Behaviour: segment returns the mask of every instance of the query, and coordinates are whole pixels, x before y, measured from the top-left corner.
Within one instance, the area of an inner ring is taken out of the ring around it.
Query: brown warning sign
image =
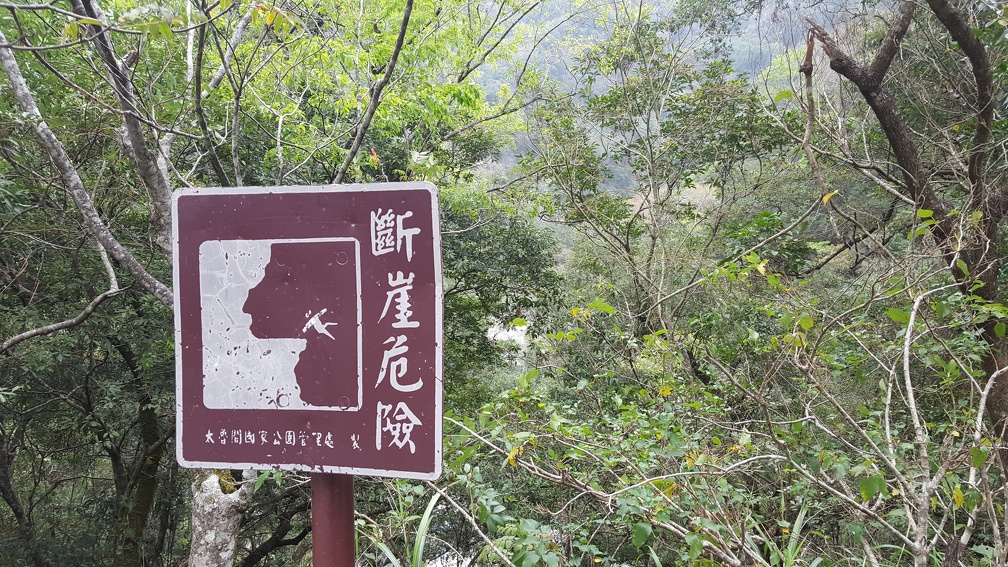
[[[437,192],[429,183],[313,187],[207,188],[180,190],[174,197],[174,264],[177,388],[177,453],[181,465],[208,468],[264,468],[431,479],[440,475],[442,416],[442,287]]]

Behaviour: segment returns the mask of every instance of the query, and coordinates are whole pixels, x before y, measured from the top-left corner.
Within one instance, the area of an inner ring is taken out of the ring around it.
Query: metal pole
[[[354,493],[352,475],[317,473],[311,475],[312,509],[312,531],[313,567],[353,567],[355,562]]]

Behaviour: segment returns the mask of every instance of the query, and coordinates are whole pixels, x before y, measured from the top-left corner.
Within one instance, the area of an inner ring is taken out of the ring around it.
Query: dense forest
[[[311,564],[310,477],[294,472],[183,469],[176,462],[171,198],[179,188],[427,181],[439,188],[444,274],[444,473],[432,482],[359,477],[356,484],[356,535],[360,565],[646,566],[1008,566],[1008,309],[1003,303],[1008,203],[1007,5],[955,0],[841,0],[804,6],[724,0],[664,2],[509,0],[163,0],[0,0],[0,566],[279,566]]]

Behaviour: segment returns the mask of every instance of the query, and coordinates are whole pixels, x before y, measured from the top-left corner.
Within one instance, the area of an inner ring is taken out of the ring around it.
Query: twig
[[[10,49],[0,47],[0,62],[10,81],[14,94],[27,118],[31,123],[50,159],[59,172],[66,186],[88,226],[89,230],[107,251],[135,277],[144,289],[153,294],[164,306],[173,307],[173,292],[149,273],[124,246],[120,244],[101,218],[75,167],[71,162],[62,144],[43,119],[33,96]],[[7,43],[7,37],[0,30],[0,43]]]
[[[499,547],[484,533],[479,525],[472,516],[470,512],[453,499],[450,495],[430,481],[424,483],[436,492],[458,510],[484,541],[499,558],[510,567],[516,567],[515,565]]]
[[[346,173],[356,157],[374,115],[380,102],[381,93],[390,81],[398,59],[403,47],[413,7],[413,0],[407,0],[399,32],[394,49],[383,77],[373,86],[369,102],[347,154],[332,183],[339,184],[344,180]]]
[[[55,333],[61,330],[74,327],[80,324],[88,318],[100,304],[111,297],[117,295],[123,291],[122,289],[110,289],[97,296],[86,306],[82,312],[75,317],[64,321],[36,328],[14,336],[4,342],[0,347],[0,354],[7,351],[19,343],[31,338],[43,335]]]

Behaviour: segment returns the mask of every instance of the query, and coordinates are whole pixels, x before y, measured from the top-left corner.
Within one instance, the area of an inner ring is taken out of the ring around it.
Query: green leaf
[[[1003,322],[998,322],[994,327],[994,331],[998,338],[1004,338],[1006,333],[1006,324]]]
[[[172,30],[170,24],[166,22],[162,22],[157,25],[157,32],[165,39],[170,41],[173,37]]]
[[[982,448],[978,447],[972,447],[970,450],[971,466],[975,468],[980,468],[984,466],[987,460],[988,456],[987,451]]]
[[[525,390],[529,388],[531,381],[539,375],[540,371],[538,368],[532,368],[527,372],[519,378],[519,385],[520,389]]]
[[[524,327],[528,325],[527,321],[521,317],[516,317],[510,322],[510,326],[515,327]]]
[[[254,485],[254,492],[259,490],[267,478],[271,475],[272,471],[261,471],[258,475]]]
[[[806,467],[814,474],[817,475],[821,472],[821,467],[820,462],[818,457],[814,455],[809,455],[811,456],[806,457],[805,463]]]
[[[66,24],[61,35],[61,37],[65,40],[73,41],[78,39],[79,31],[79,24],[76,22],[70,22]]]
[[[950,361],[946,368],[946,373],[949,379],[953,380],[959,377],[961,373],[958,365],[954,361]]]
[[[806,331],[811,329],[814,325],[814,320],[812,316],[806,314],[799,318],[798,322],[801,328]]]
[[[890,317],[895,323],[905,324],[909,322],[910,316],[908,312],[904,310],[896,308],[891,308],[886,311],[886,315]]]
[[[686,534],[685,539],[689,547],[689,556],[691,560],[696,560],[701,554],[703,547],[703,537],[699,534],[692,532]]]
[[[884,477],[880,475],[861,477],[859,480],[859,490],[864,501],[870,501],[880,494],[887,495],[886,483]]]
[[[610,305],[602,298],[597,298],[586,306],[590,309],[597,311],[601,311],[607,314],[611,315],[615,312],[614,308]]]
[[[945,301],[939,300],[934,303],[934,309],[936,313],[939,317],[943,317],[947,316],[950,311],[950,305]]]
[[[650,523],[642,522],[635,525],[632,530],[632,541],[634,546],[639,549],[647,542],[652,533],[652,527]]]
[[[960,486],[958,484],[953,490],[953,501],[956,508],[962,508],[964,504],[965,498],[964,494]]]
[[[968,510],[972,511],[982,502],[983,498],[981,494],[977,491],[973,489],[966,490],[965,496],[964,507]]]
[[[960,258],[956,259],[956,265],[963,274],[967,276],[969,275],[969,270],[965,261]]]
[[[773,101],[775,104],[783,100],[795,99],[795,95],[793,91],[785,89],[781,91],[774,97]]]
[[[924,209],[918,209],[917,212],[917,216],[922,219],[929,218],[933,217],[933,212],[932,210]]]

